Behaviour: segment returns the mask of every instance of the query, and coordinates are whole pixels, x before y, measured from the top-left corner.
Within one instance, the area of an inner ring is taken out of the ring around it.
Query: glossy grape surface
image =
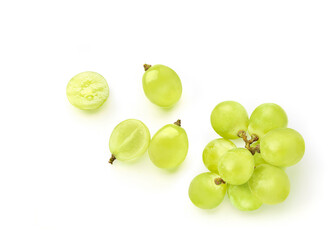
[[[214,130],[221,136],[228,139],[235,139],[239,137],[237,135],[240,130],[246,131],[248,127],[248,121],[249,123],[248,115],[245,109],[242,105],[237,102],[231,101],[226,101],[218,104],[213,110],[211,114],[211,124]]]
[[[258,209],[262,204],[262,203],[257,197],[253,195],[247,183],[244,184],[240,185],[232,185],[228,184],[227,189],[228,196],[233,206],[237,208],[242,211],[250,211]]]
[[[154,65],[149,68],[144,74],[142,80],[143,87],[145,94],[150,101],[158,106],[167,108],[172,106],[177,103],[180,98],[182,94],[182,86],[181,81],[176,72],[170,68],[166,66],[162,65]]]
[[[76,107],[83,110],[91,110],[99,108],[105,102],[109,95],[109,87],[104,77],[97,73],[88,71],[89,72],[84,72],[80,73],[75,76],[69,81],[66,89],[67,97],[70,103]]]
[[[134,119],[128,119],[118,124],[114,129],[110,137],[109,146],[111,153],[115,156],[117,160],[123,161],[127,161],[135,159],[143,155],[146,151],[149,145],[150,141],[150,133],[148,129],[145,124],[138,120]]]
[[[256,153],[252,156],[254,156],[254,160],[255,166],[259,166],[261,164],[267,164],[267,163],[263,158],[261,154],[262,153],[254,152]],[[256,142],[252,144],[251,147],[255,148],[258,144],[261,144],[258,142]]]
[[[291,166],[299,162],[302,158],[304,154],[305,150],[305,143],[303,137],[296,131],[292,129],[288,128],[278,128],[280,129],[275,129],[266,134],[262,139],[260,147],[261,154],[264,160],[270,164],[281,167],[286,167]]]
[[[253,175],[249,181],[249,186],[253,194],[265,204],[276,204],[282,202],[286,199],[289,194],[290,188],[290,184],[289,179],[286,173],[281,168],[266,164],[262,164],[255,168]]]
[[[192,181],[190,185],[188,193],[190,199],[194,205],[200,208],[205,209],[212,209],[218,206],[223,200],[226,192],[227,184],[220,183],[218,186],[214,180],[220,178],[220,176],[214,173],[206,172],[208,173],[203,173],[196,176]]]
[[[287,115],[285,111],[278,105],[273,103],[264,103],[266,104],[262,104],[255,109],[251,115],[250,118],[249,122],[248,131],[250,135],[255,134],[261,139],[265,134],[274,129],[287,127],[288,121]]]
[[[204,149],[202,157],[203,157],[203,161],[208,170],[210,171],[218,174],[218,162],[222,155],[231,149],[236,148],[236,145],[232,142],[226,139],[220,138],[218,139],[212,140],[212,141],[208,143]]]
[[[220,158],[218,167],[219,173],[223,180],[228,183],[234,185],[240,185],[246,183],[250,178],[253,172],[254,168],[254,158],[252,154],[247,149],[241,148],[235,148],[228,151]]]
[[[161,168],[170,169],[174,168],[178,166],[185,160],[188,150],[188,139],[185,130],[181,127],[174,124],[168,124],[160,129],[153,137],[148,150],[149,156],[151,160],[157,167]]]

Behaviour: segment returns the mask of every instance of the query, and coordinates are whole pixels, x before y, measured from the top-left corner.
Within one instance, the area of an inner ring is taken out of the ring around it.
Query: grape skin
[[[277,204],[282,202],[288,197],[290,190],[290,184],[288,176],[281,168],[277,167],[267,164],[261,164],[255,169],[251,178],[249,181],[249,186],[253,194],[265,204]]]
[[[253,112],[250,117],[248,129],[248,131],[250,135],[255,134],[261,139],[265,134],[274,129],[287,127],[288,121],[287,115],[285,111],[278,105],[273,103],[264,103],[257,107]]]
[[[218,185],[216,184],[215,179],[219,179],[221,177],[214,173],[207,172],[198,175],[192,180],[188,190],[189,197],[193,204],[198,207],[204,209],[212,209],[216,207],[223,201],[226,191],[226,184],[222,183]]]
[[[242,211],[252,211],[258,209],[262,204],[262,203],[257,197],[253,195],[247,183],[244,184],[240,185],[232,185],[228,184],[227,189],[228,196],[233,206],[237,208]]]
[[[144,123],[138,120],[134,119],[130,119],[123,121],[116,126],[113,131],[110,137],[109,144],[110,152],[114,155],[117,160],[124,161],[128,161],[133,160],[141,156],[146,152],[150,142],[150,133],[148,129]]]
[[[83,110],[91,110],[96,109],[103,105],[103,104],[107,99],[109,95],[109,87],[104,77],[97,73],[88,71],[84,72],[78,74],[71,79],[68,83],[66,90],[67,97],[70,103],[76,107]]]
[[[305,150],[305,143],[303,137],[296,131],[292,129],[288,128],[278,128],[280,129],[275,129],[266,134],[263,138],[261,142],[260,147],[261,154],[264,160],[270,164],[281,167],[288,167],[294,165],[299,162],[302,158],[304,154]]]
[[[228,151],[220,158],[218,167],[219,173],[224,181],[230,184],[235,185],[240,185],[246,183],[250,178],[253,172],[254,168],[254,158],[252,154],[247,149],[241,148],[235,148]]]
[[[207,168],[210,171],[218,174],[218,164],[219,160],[224,153],[231,149],[236,148],[235,144],[229,140],[221,138],[213,140],[212,141],[208,143],[204,149],[202,156],[204,164]]]
[[[143,87],[146,97],[153,103],[161,107],[169,108],[176,104],[180,98],[182,94],[182,86],[181,81],[179,77],[175,71],[168,67],[163,65],[154,65],[149,68],[144,74],[142,80]]]
[[[211,114],[211,124],[214,130],[221,136],[227,139],[237,139],[239,135],[237,135],[240,130],[246,131],[248,127],[249,120],[248,115],[245,109],[242,105],[237,102],[231,101],[226,101],[218,104],[213,110]]]
[[[185,160],[188,150],[188,138],[185,130],[181,127],[174,124],[168,124],[160,129],[153,137],[148,150],[149,156],[151,160],[157,167],[166,169],[170,169],[174,168],[178,166]]]

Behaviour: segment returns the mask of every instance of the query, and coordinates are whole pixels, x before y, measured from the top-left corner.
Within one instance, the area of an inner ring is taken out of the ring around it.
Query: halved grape
[[[262,204],[262,203],[257,197],[253,195],[247,183],[244,184],[240,185],[232,185],[228,184],[227,189],[228,196],[233,206],[237,208],[242,211],[250,211],[258,209]]]
[[[143,155],[146,151],[149,145],[150,141],[150,133],[148,129],[144,123],[138,120],[134,119],[128,119],[118,124],[114,129],[110,137],[109,143],[109,147],[113,157],[109,160],[111,164],[116,159],[122,161],[128,161],[133,160]]]
[[[193,179],[189,187],[189,192],[188,190],[189,197],[193,204],[198,207],[204,209],[212,209],[216,207],[223,201],[226,191],[226,185],[222,180],[218,174],[207,172],[198,175]]]
[[[169,169],[174,168],[178,166],[185,160],[188,150],[188,140],[187,135],[184,129],[180,125],[180,120],[179,120],[173,124],[169,124],[161,128],[153,137],[148,150],[149,156],[151,160],[157,167],[162,168]]]
[[[265,204],[276,204],[282,202],[286,199],[289,194],[290,188],[290,184],[288,176],[281,168],[277,167],[267,164],[262,164],[255,168],[254,172],[249,182],[249,186],[253,194]]]
[[[109,95],[109,87],[104,77],[97,73],[88,71],[84,72],[78,74],[71,79],[68,84],[66,89],[67,97],[70,103],[76,107],[83,110],[90,110],[99,108],[105,102]]]
[[[240,185],[246,183],[250,178],[253,172],[254,168],[254,158],[250,151],[246,149],[242,148],[235,148],[230,150],[229,150],[220,158],[218,167],[219,173],[224,181],[230,184],[235,185]]]
[[[287,127],[288,121],[287,115],[283,109],[278,105],[273,103],[264,103],[266,104],[262,104],[256,108],[253,112],[250,117],[248,129],[249,134],[255,134],[261,139],[265,134],[274,129]]]
[[[222,155],[229,150],[233,148],[237,148],[235,144],[229,140],[221,138],[213,140],[212,141],[208,143],[204,149],[202,157],[203,157],[203,161],[208,170],[212,171],[210,172],[218,173],[218,162]]]
[[[238,138],[238,131],[246,131],[248,127],[248,121],[249,123],[248,115],[245,109],[242,105],[237,102],[231,101],[226,101],[218,104],[213,110],[211,114],[211,124],[214,130],[221,136],[228,139],[234,139]]]
[[[176,72],[170,68],[166,66],[162,65],[155,65],[153,66],[145,64],[144,66],[146,71],[145,72],[142,79],[143,87],[145,94],[150,101],[155,104],[161,107],[165,107],[167,108],[172,106],[177,103],[181,96],[182,92],[182,86],[181,81]]]
[[[270,164],[281,167],[287,167],[291,166],[295,164],[301,160],[304,154],[305,150],[305,143],[303,137],[296,131],[292,129],[288,128],[278,128],[280,129],[275,129],[266,134],[262,139],[260,146],[260,151],[262,156],[264,160]]]

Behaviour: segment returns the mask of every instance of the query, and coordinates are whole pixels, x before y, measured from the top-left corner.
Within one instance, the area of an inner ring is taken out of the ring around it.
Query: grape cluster
[[[211,114],[211,124],[213,128],[222,138],[216,139],[208,143],[204,149],[202,154],[204,164],[210,172],[200,174],[193,179],[189,187],[189,196],[194,205],[203,209],[211,209],[217,207],[223,200],[226,193],[234,206],[240,210],[245,211],[250,211],[258,209],[263,204],[277,204],[282,202],[288,197],[290,189],[290,182],[287,174],[285,173],[284,168],[294,165],[302,159],[305,151],[305,145],[303,137],[296,131],[287,127],[288,119],[286,113],[279,105],[271,103],[266,103],[259,106],[255,109],[249,118],[245,108],[240,104],[233,101],[226,101],[218,104],[213,110]],[[230,139],[236,139],[239,138],[244,139],[245,147],[241,148],[237,147]]]

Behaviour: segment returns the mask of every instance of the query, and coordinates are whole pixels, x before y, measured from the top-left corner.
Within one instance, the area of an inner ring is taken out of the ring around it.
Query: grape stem
[[[250,139],[248,139],[246,132],[242,130],[240,130],[237,135],[238,135],[238,137],[242,138],[245,143],[245,148],[247,148],[251,153],[253,156],[256,152],[260,153],[260,144],[254,147],[251,146],[251,144],[259,140],[259,138],[256,134],[252,134]]]
[[[175,122],[174,123],[174,124],[180,127],[181,127],[181,120],[179,119]]]
[[[143,65],[145,71],[146,71],[153,65],[146,64]]]
[[[225,181],[221,178],[215,178],[214,181],[216,185],[225,184]]]
[[[111,158],[109,159],[109,163],[112,164],[113,164],[113,163],[116,159],[116,157],[112,154]]]

